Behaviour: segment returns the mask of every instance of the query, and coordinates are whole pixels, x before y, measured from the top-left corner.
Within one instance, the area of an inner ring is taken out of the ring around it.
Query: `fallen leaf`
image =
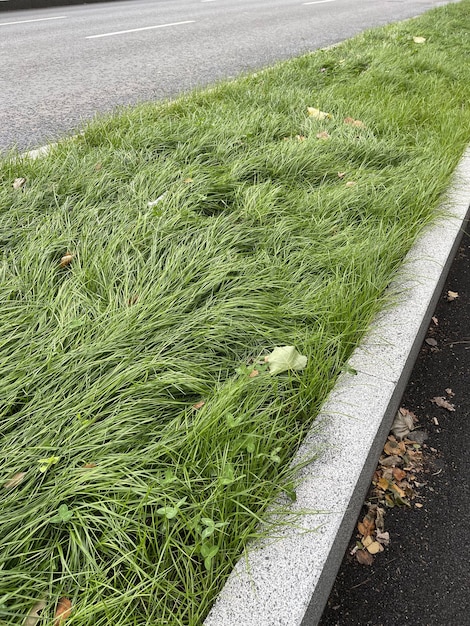
[[[406,452],[406,446],[402,441],[398,442],[389,438],[387,442],[384,447],[384,453],[391,455],[403,456]]]
[[[259,375],[259,371],[255,369],[254,369],[250,372],[249,377],[249,378],[253,378]]]
[[[205,401],[202,400],[194,404],[192,408],[196,410],[200,409],[201,408],[205,405]]]
[[[348,181],[345,186],[348,187],[352,187],[357,185],[357,182],[353,181]]]
[[[102,164],[100,163],[96,163],[94,167],[95,171],[100,171],[102,168]]]
[[[437,340],[431,337],[430,338],[426,338],[425,341],[428,345],[433,346],[437,346],[438,344]]]
[[[447,292],[447,301],[452,301],[458,298],[459,296],[458,292],[455,292],[450,290],[448,291]]]
[[[357,120],[351,117],[348,117],[344,119],[344,123],[350,125],[357,127],[365,127],[365,125],[361,120]]]
[[[392,455],[390,456],[382,457],[379,462],[382,466],[386,467],[390,467],[402,464],[403,461],[401,457],[397,455]]]
[[[433,316],[431,319],[432,319],[433,323],[437,326],[439,325],[438,320],[438,318]]]
[[[415,507],[418,508],[422,508],[423,506],[423,504],[419,503],[415,503]]]
[[[395,467],[393,469],[392,467],[392,472],[394,479],[400,482],[407,476],[406,472],[399,468]]]
[[[450,397],[454,397],[455,395],[455,394],[451,388],[446,388],[445,391]]]
[[[16,487],[22,483],[26,475],[26,472],[19,472],[15,474],[12,477],[4,483],[3,487],[6,489],[12,489]]]
[[[390,537],[389,532],[377,532],[376,535],[376,540],[383,545],[388,546],[390,542]]]
[[[93,462],[89,462],[91,463],[85,463],[83,466],[83,468],[87,469],[91,469],[97,467],[97,464]]]
[[[362,545],[367,549],[373,542],[373,540],[370,536],[366,536],[362,541]]]
[[[307,357],[299,353],[294,346],[283,346],[281,347],[275,347],[271,353],[265,357],[265,361],[269,364],[269,370],[271,375],[278,374],[288,370],[303,370],[307,364]]]
[[[72,610],[72,603],[69,598],[65,597],[61,597],[58,602],[55,613],[54,626],[60,626],[70,617]]]
[[[23,626],[36,626],[40,618],[41,613],[46,606],[46,603],[43,599],[34,605],[26,617],[23,623]]]
[[[400,498],[404,499],[406,498],[406,494],[404,490],[396,484],[394,483],[390,483],[389,488],[389,490],[395,492]]]
[[[301,135],[297,135],[296,138],[299,142],[302,142],[306,140],[305,136]]]
[[[346,172],[338,172],[337,174],[338,178],[343,179],[346,174]]]
[[[187,184],[192,183],[193,181],[193,179],[189,177],[189,178],[184,179],[184,183]]]
[[[389,490],[390,485],[389,481],[385,478],[383,477],[381,477],[379,481],[377,483],[377,488],[378,486],[381,490],[386,491],[388,488]]]
[[[382,507],[377,507],[376,514],[376,523],[375,521],[377,531],[377,535],[384,532],[384,519],[385,511]]]
[[[396,414],[391,428],[391,432],[399,439],[404,439],[410,432],[414,428],[413,414],[405,408],[401,407]]]
[[[362,565],[368,566],[372,565],[374,559],[373,558],[372,554],[370,554],[367,550],[363,550],[361,549],[356,551],[355,555],[358,562]]]
[[[60,267],[64,267],[68,266],[71,262],[73,258],[73,255],[70,253],[66,253],[61,259],[60,263]]]
[[[12,186],[13,186],[14,189],[20,189],[26,183],[26,179],[21,177],[15,179]]]
[[[446,409],[451,412],[455,411],[455,406],[451,403],[447,401],[444,397],[432,397],[431,402],[442,408]]]
[[[427,39],[421,36],[414,36],[413,39],[414,42],[418,44],[422,44],[425,43],[426,40]]]
[[[328,140],[330,139],[330,136],[328,132],[326,131],[322,131],[318,133],[317,132],[316,137],[317,139]]]
[[[324,112],[316,108],[312,107],[308,107],[307,110],[309,117],[320,120],[328,119],[332,119],[333,116],[330,113]]]
[[[371,555],[376,554],[383,551],[384,549],[382,545],[378,541],[374,541],[367,546],[367,550]]]

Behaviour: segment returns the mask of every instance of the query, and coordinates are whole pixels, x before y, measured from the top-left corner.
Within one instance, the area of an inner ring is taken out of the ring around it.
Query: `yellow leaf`
[[[328,119],[332,119],[333,116],[330,113],[324,112],[316,108],[312,107],[308,107],[307,110],[309,116],[315,119],[321,120]]]
[[[418,44],[422,44],[425,43],[426,39],[426,38],[419,36],[415,36],[414,38],[413,36],[413,41]]]
[[[353,181],[348,181],[345,186],[348,187],[352,187],[357,185],[357,182]]]
[[[376,554],[383,551],[384,549],[382,545],[378,542],[377,541],[373,541],[366,547],[367,551],[371,554]]]
[[[60,263],[60,267],[64,267],[68,266],[71,262],[73,258],[73,255],[70,253],[68,253],[62,257]]]

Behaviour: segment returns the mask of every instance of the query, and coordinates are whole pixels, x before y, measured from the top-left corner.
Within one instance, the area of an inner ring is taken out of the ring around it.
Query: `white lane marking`
[[[303,5],[312,5],[324,3],[330,2],[334,2],[336,0],[314,0],[316,1],[308,2],[304,2]]]
[[[103,34],[88,36],[84,38],[89,39],[111,36],[123,34],[142,31],[153,29],[161,28],[179,25],[192,23],[196,22],[193,20],[188,21],[184,21],[175,23],[171,23],[159,25],[145,27],[113,32]]]
[[[54,17],[42,18],[34,19],[18,21],[2,23],[0,23],[0,26],[3,26],[15,24],[19,24],[37,22],[45,21],[49,20],[66,19],[66,16],[56,16],[58,17]]]

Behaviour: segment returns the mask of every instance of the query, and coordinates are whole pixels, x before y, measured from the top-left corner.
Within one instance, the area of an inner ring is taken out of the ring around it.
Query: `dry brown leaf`
[[[197,410],[201,408],[205,405],[205,401],[202,400],[193,405],[193,409]]]
[[[23,187],[26,182],[26,179],[22,177],[15,179],[12,186],[13,186],[14,189],[19,189]]]
[[[377,532],[376,535],[376,539],[379,543],[383,545],[388,546],[390,542],[390,537],[389,532]]]
[[[407,475],[406,472],[399,468],[395,467],[393,467],[392,470],[393,477],[399,482],[403,480]]]
[[[344,123],[355,127],[361,127],[361,128],[365,127],[365,125],[361,120],[357,120],[351,117],[348,117],[344,119]]]
[[[391,432],[399,439],[402,439],[406,437],[414,427],[413,413],[402,407],[398,411],[395,417],[391,428]]]
[[[446,298],[449,302],[454,300],[458,298],[459,296],[458,292],[455,292],[450,290],[448,291],[447,292],[447,298]]]
[[[431,318],[433,322],[437,327],[439,325],[438,318],[434,316]]]
[[[366,547],[367,551],[371,554],[376,554],[383,551],[384,549],[382,545],[377,541],[373,541]]]
[[[70,253],[66,253],[61,259],[60,263],[60,267],[64,267],[68,266],[71,262],[73,258],[73,255]]]
[[[382,490],[385,491],[388,489],[389,489],[390,485],[389,481],[386,478],[382,477],[381,477],[379,481],[377,483],[377,487]]]
[[[421,503],[415,503],[415,507],[418,508],[422,508],[423,506],[423,504]]]
[[[19,472],[15,474],[8,480],[3,485],[5,489],[12,489],[16,487],[22,483],[26,475],[26,472]]]
[[[100,171],[102,168],[102,164],[100,163],[96,163],[94,167],[95,171]]]
[[[61,597],[58,602],[55,613],[54,626],[60,626],[65,623],[66,620],[70,617],[72,610],[72,604],[69,598],[65,597]]]
[[[381,457],[380,462],[379,460],[380,465],[384,466],[385,467],[391,467],[396,466],[402,464],[403,461],[401,457],[396,455],[390,455],[392,456]]]
[[[337,172],[337,174],[338,178],[343,179],[346,174],[346,172]]]
[[[23,626],[36,626],[40,618],[41,613],[46,606],[46,603],[43,599],[34,605],[26,617],[23,623]]]
[[[389,439],[384,447],[384,452],[389,455],[396,455],[401,456],[406,453],[406,447],[404,443]]]
[[[249,378],[253,378],[259,375],[259,371],[255,369],[254,369],[250,372],[249,377]]]
[[[355,555],[358,562],[362,565],[368,566],[372,565],[373,561],[373,556],[366,550],[361,549],[356,551]]]
[[[406,494],[404,490],[396,484],[394,483],[390,483],[389,488],[389,490],[394,492],[402,498],[402,499],[406,498]]]
[[[353,187],[357,185],[357,182],[353,181],[347,181],[345,186],[348,187]]]
[[[329,140],[330,138],[330,136],[328,132],[326,131],[322,131],[316,134],[316,136],[317,139],[325,140]]]
[[[83,468],[87,469],[91,469],[97,467],[97,464],[93,462],[89,462],[91,463],[85,463],[83,466]]]
[[[367,549],[373,542],[373,540],[370,536],[366,536],[362,541],[362,545]]]
[[[455,395],[455,394],[451,388],[446,388],[445,391],[450,397],[454,397]]]
[[[437,340],[431,337],[425,339],[426,344],[427,344],[434,347],[438,345],[438,344]]]
[[[444,397],[433,397],[430,401],[440,407],[452,412],[455,411],[455,406],[451,403],[447,401]]]
[[[376,520],[375,525],[376,523],[377,534],[383,533],[384,531],[384,519],[385,511],[382,507],[377,507],[376,514]]]

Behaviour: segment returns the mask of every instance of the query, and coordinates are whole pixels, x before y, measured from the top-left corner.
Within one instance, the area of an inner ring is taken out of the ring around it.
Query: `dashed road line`
[[[137,32],[154,29],[174,26],[192,23],[196,20],[189,20],[175,23],[171,23],[145,27],[126,30],[107,33],[88,36],[84,38],[91,39],[111,36]]]
[[[38,22],[46,21],[51,20],[66,19],[66,16],[54,16],[56,17],[41,18],[26,20],[16,21],[10,22],[0,23],[0,26],[4,26],[16,24],[20,24]]]
[[[336,0],[314,0],[316,1],[308,2],[304,2],[303,5],[312,5],[325,3],[329,2],[333,2]]]

